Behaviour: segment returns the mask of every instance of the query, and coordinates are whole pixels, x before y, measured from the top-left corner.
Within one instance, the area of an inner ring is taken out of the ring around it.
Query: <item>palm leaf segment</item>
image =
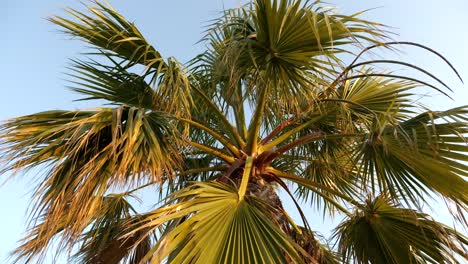
[[[73,18],[52,17],[51,21],[96,48],[87,61],[76,60],[71,67],[72,89],[85,96],[82,100],[105,100],[112,107],[78,111],[51,111],[11,119],[3,123],[1,136],[6,164],[3,171],[42,166],[47,168],[46,176],[36,188],[32,230],[15,252],[18,260],[42,260],[51,239],[58,238],[61,251],[76,246],[75,259],[87,263],[201,262],[206,263],[337,263],[337,256],[319,243],[299,205],[303,226],[296,225],[283,207],[274,187],[280,186],[295,199],[303,199],[330,214],[341,212],[349,217],[337,229],[339,252],[344,261],[383,263],[405,260],[435,262],[452,258],[452,252],[462,255],[466,238],[418,212],[397,207],[396,200],[412,207],[432,194],[439,194],[458,205],[461,220],[467,204],[466,164],[466,106],[442,112],[427,111],[414,103],[414,88],[424,86],[445,93],[439,86],[446,85],[429,72],[409,63],[389,60],[372,60],[357,62],[371,49],[399,44],[418,46],[444,59],[441,55],[419,44],[388,42],[381,25],[359,19],[358,15],[344,16],[335,14],[318,3],[257,0],[252,7],[225,11],[206,33],[207,51],[193,59],[187,69],[173,58],[165,59],[145,39],[135,26],[107,5],[96,2],[87,14],[71,9],[66,12]],[[161,196],[168,195],[156,210],[141,214],[136,212],[126,199],[146,186],[156,186]],[[403,66],[426,75],[437,84],[376,70],[371,66],[382,63]],[[339,54],[351,54],[357,49],[362,51],[350,65],[344,65]],[[359,201],[363,195],[377,197],[381,192],[388,196],[363,205]],[[358,237],[361,230],[371,236],[377,249]],[[387,236],[395,230],[403,243],[397,245]],[[373,216],[382,214],[383,223],[374,224]],[[405,234],[412,234],[419,239],[412,243]],[[352,207],[357,208],[357,214],[349,213]],[[451,244],[443,235],[454,240]]]

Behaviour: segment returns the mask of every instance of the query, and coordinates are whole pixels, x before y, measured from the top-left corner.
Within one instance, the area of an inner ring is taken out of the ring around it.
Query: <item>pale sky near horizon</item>
[[[83,6],[78,1],[52,0],[31,1],[23,0],[4,0],[0,9],[0,21],[4,28],[0,48],[3,52],[0,67],[1,80],[0,87],[0,120],[41,111],[55,109],[73,109],[98,106],[92,103],[72,103],[78,97],[64,87],[67,85],[65,73],[69,58],[79,57],[79,53],[87,50],[82,42],[68,39],[43,18],[53,15],[64,15],[62,8],[68,6],[76,7],[83,10]],[[376,8],[366,13],[363,17],[391,26],[390,31],[397,33],[393,38],[397,40],[417,42],[429,46],[446,56],[458,70],[464,80],[468,83],[468,33],[467,26],[468,0],[447,0],[442,2],[434,0],[329,0],[330,5],[337,5],[343,13],[347,14],[366,9]],[[139,0],[131,1],[117,0],[108,0],[114,7],[137,25],[150,42],[165,56],[174,56],[184,63],[202,48],[194,44],[201,38],[204,25],[224,8],[239,6],[242,1],[236,0],[161,1]],[[7,254],[13,249],[25,230],[27,208],[30,203],[30,192],[35,184],[32,180],[33,172],[9,181],[6,185],[0,186],[0,210],[2,214],[0,222],[0,263],[8,263]],[[448,83],[454,89],[453,102],[439,95],[422,100],[428,105],[437,110],[468,104],[468,86],[459,82],[456,77],[444,63],[430,54],[411,48],[404,48],[405,53],[401,58],[427,69]],[[316,221],[310,220],[313,227],[326,234],[334,227],[327,222],[323,222],[321,216],[317,213]],[[432,215],[437,219],[451,225],[450,218],[445,211],[436,207]],[[5,179],[2,175],[0,183]],[[306,213],[313,214],[309,209]]]

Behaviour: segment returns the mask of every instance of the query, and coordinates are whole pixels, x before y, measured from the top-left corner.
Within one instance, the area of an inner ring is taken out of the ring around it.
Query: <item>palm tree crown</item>
[[[83,95],[82,100],[98,100],[107,104],[95,109],[72,111],[48,111],[6,120],[0,126],[4,165],[0,173],[39,166],[47,171],[35,189],[31,227],[14,254],[16,261],[41,262],[53,240],[59,252],[69,252],[71,261],[87,263],[428,263],[457,262],[467,256],[468,239],[460,233],[434,220],[420,209],[431,196],[438,195],[458,208],[454,215],[465,227],[464,214],[468,208],[467,159],[468,106],[433,112],[415,101],[417,89],[424,87],[447,95],[451,91],[444,82],[426,70],[405,61],[368,58],[368,54],[381,48],[387,49],[405,45],[418,47],[444,61],[459,76],[450,63],[436,51],[416,43],[391,41],[383,25],[358,18],[360,14],[341,15],[317,2],[282,0],[257,0],[250,5],[226,11],[214,21],[203,39],[207,49],[184,65],[172,57],[164,58],[142,35],[135,26],[107,4],[94,2],[85,13],[72,9],[67,10],[68,17],[55,16],[49,19],[68,34],[86,42],[96,50],[82,60],[74,60],[70,70],[71,89]],[[316,220],[302,212],[298,199],[331,215],[346,216],[335,229],[330,249],[310,228],[309,221]],[[146,212],[137,211],[129,200],[148,186],[161,194],[156,209]],[[289,216],[278,194],[280,188],[292,197],[302,218],[298,224]],[[380,70],[382,64],[404,67],[428,76],[425,80]]]

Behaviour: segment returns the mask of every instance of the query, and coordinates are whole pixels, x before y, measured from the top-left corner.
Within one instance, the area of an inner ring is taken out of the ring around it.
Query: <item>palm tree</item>
[[[213,23],[203,39],[207,49],[185,65],[171,57],[165,58],[149,44],[136,27],[107,4],[96,2],[85,13],[72,9],[66,10],[69,18],[56,16],[49,19],[68,34],[84,41],[95,49],[82,60],[74,60],[70,70],[71,89],[83,95],[82,100],[98,100],[100,108],[74,111],[48,111],[6,120],[0,125],[4,164],[2,173],[40,167],[46,172],[35,188],[30,230],[14,253],[16,260],[31,263],[43,262],[48,248],[53,244],[58,252],[68,253],[72,261],[83,263],[426,263],[456,262],[467,258],[467,237],[433,219],[421,209],[437,195],[456,208],[453,216],[465,226],[464,215],[468,208],[467,159],[468,106],[433,112],[415,100],[420,86],[446,94],[450,89],[437,77],[416,65],[398,60],[370,59],[367,55],[381,48],[389,49],[404,45],[416,46],[441,59],[458,74],[449,62],[436,51],[416,43],[391,41],[383,25],[358,18],[360,14],[340,15],[316,2],[258,0],[241,8],[225,11]],[[308,223],[319,219],[302,213],[300,202],[314,206],[331,216],[344,218],[328,241],[321,240]],[[154,211],[141,212],[133,207],[132,198],[137,198],[143,188],[151,188],[161,196]],[[425,80],[381,70],[381,64],[403,67],[427,75]],[[299,222],[294,221],[283,206],[280,190],[291,197],[302,217]]]

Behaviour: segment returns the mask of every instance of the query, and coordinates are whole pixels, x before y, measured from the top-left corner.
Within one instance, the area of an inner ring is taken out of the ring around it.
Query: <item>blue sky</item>
[[[64,15],[62,8],[69,6],[83,8],[78,1],[43,0],[39,1],[15,0],[4,0],[0,9],[0,21],[3,26],[3,36],[0,45],[2,60],[0,64],[0,120],[15,116],[53,109],[73,109],[96,106],[91,103],[71,103],[78,97],[63,87],[67,84],[64,73],[69,59],[77,56],[86,49],[82,42],[70,40],[44,19],[55,14]],[[468,0],[447,0],[443,2],[434,0],[418,1],[396,0],[330,0],[326,2],[336,5],[347,14],[365,9],[376,8],[366,13],[364,17],[391,26],[390,30],[399,34],[393,37],[398,40],[414,41],[431,47],[440,52],[450,60],[459,71],[463,79],[468,82],[468,35],[466,17],[468,10]],[[165,56],[174,56],[181,61],[186,61],[201,49],[194,44],[200,39],[204,25],[208,20],[217,16],[217,12],[225,8],[240,6],[241,0],[204,0],[192,1],[182,0],[162,1],[138,0],[132,1],[110,0],[111,4],[128,18],[136,23],[148,40]],[[32,179],[38,171],[32,171],[10,181],[0,188],[0,209],[2,213],[0,229],[0,263],[4,262],[8,252],[14,248],[15,244],[25,230],[27,208],[30,203],[30,193],[35,183]],[[454,102],[437,95],[423,100],[426,104],[436,109],[444,109],[459,105],[468,104],[468,87],[459,82],[449,68],[435,57],[412,48],[407,48],[400,57],[428,69],[445,81],[454,89]],[[332,226],[317,215],[315,222],[311,217],[312,225],[326,234]],[[450,224],[450,219],[445,211],[435,205],[435,217]],[[309,210],[307,214],[314,213]]]

